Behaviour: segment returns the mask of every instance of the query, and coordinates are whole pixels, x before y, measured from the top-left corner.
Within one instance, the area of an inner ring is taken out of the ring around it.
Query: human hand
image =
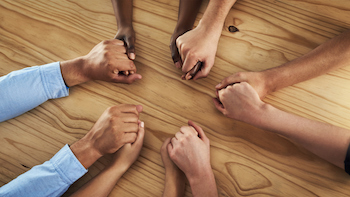
[[[141,79],[141,75],[137,74],[133,74],[136,72],[136,67],[131,59],[130,60],[126,54],[126,50],[124,46],[124,42],[116,39],[102,41],[102,42],[97,45],[84,57],[85,63],[83,68],[85,74],[89,79],[94,80],[100,80],[118,82],[127,83],[131,83],[137,79]],[[126,73],[126,75],[121,74],[120,72]]]
[[[215,87],[218,91],[230,85],[232,85],[236,83],[245,82],[249,83],[256,91],[261,99],[262,99],[268,94],[272,92],[273,91],[269,89],[267,85],[267,80],[268,80],[264,72],[238,72],[234,74],[225,78]]]
[[[168,151],[168,145],[170,142],[171,138],[167,138],[164,142],[162,146],[160,151],[165,170],[165,184],[164,189],[163,196],[183,196],[185,189],[185,176],[183,172],[178,168],[170,158]]]
[[[139,128],[138,132],[137,137],[134,143],[130,143],[124,144],[124,146],[114,153],[113,158],[111,165],[113,167],[121,168],[125,171],[136,161],[139,155],[143,145],[143,141],[145,132],[144,127],[144,122],[139,121]]]
[[[242,121],[247,123],[254,124],[257,118],[259,117],[265,104],[264,102],[260,100],[259,96],[252,86],[246,82],[236,83],[237,84],[230,85],[223,89],[219,90],[218,94],[218,98],[215,98],[214,101],[215,107],[220,111],[226,116],[230,118]]]
[[[184,79],[192,79],[191,75],[188,74],[198,62],[202,62],[202,68],[198,72],[193,78],[196,79],[206,77],[209,73],[214,64],[217,47],[220,35],[216,33],[214,34],[207,33],[205,26],[201,26],[201,22],[197,27],[192,30],[187,32],[176,39],[176,44],[183,63],[182,68],[183,73],[186,73],[181,77]]]
[[[142,112],[142,105],[137,105],[124,104],[122,105],[114,106],[107,108],[91,129],[85,136],[76,142],[70,147],[72,151],[80,162],[85,168],[89,168],[95,161],[104,155],[108,153],[113,153],[120,149],[124,144],[131,143],[135,142],[139,128],[138,121],[139,123],[139,113]]]
[[[124,104],[122,105],[114,106],[107,109],[101,116],[86,136],[90,140],[93,147],[102,155],[109,153],[114,153],[125,144],[130,143],[134,143],[137,137],[137,133],[139,129],[139,123],[138,125],[139,117],[139,113],[142,112],[142,105],[136,105]]]
[[[116,35],[115,34],[115,39],[116,39],[124,41],[125,45],[127,49],[127,54],[129,58],[129,59],[134,60],[135,58],[135,32],[132,26],[124,27],[122,27],[122,26],[118,28],[118,31]]]
[[[212,171],[210,161],[210,144],[209,140],[206,136],[201,128],[191,121],[189,121],[188,124],[190,126],[185,126],[181,127],[179,132],[177,132],[168,145],[168,152],[171,159],[185,174],[189,181],[194,179],[198,179],[203,178],[204,174]]]

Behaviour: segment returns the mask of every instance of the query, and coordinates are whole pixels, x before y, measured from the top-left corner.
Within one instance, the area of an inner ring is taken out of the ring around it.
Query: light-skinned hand
[[[176,39],[176,44],[183,63],[182,67],[182,71],[184,74],[183,78],[190,79],[186,77],[186,74],[196,65],[198,61],[202,61],[202,67],[200,71],[192,78],[194,79],[202,78],[207,77],[210,71],[214,64],[216,52],[220,34],[214,36],[208,33],[207,32],[205,27],[200,24],[192,30],[187,32]]]
[[[214,103],[217,109],[221,112],[226,116],[230,118],[242,121],[248,123],[252,124],[256,117],[258,117],[261,110],[264,107],[265,103],[260,100],[259,96],[252,86],[246,82],[240,82],[242,83],[237,83],[233,85],[230,85],[218,91],[218,98],[214,98]]]
[[[218,90],[220,90],[227,87],[227,86],[232,85],[236,83],[245,82],[249,83],[256,91],[261,99],[262,99],[268,94],[272,92],[273,91],[269,89],[267,85],[267,80],[268,80],[264,74],[264,72],[238,72],[236,73],[231,75],[223,79],[215,88]]]
[[[117,151],[113,156],[113,160],[111,164],[113,167],[125,169],[125,171],[136,161],[139,155],[143,145],[144,135],[145,133],[144,122],[139,121],[139,128],[135,142],[131,143],[124,144],[124,146]]]
[[[185,126],[181,127],[179,132],[177,132],[168,145],[168,152],[171,159],[185,174],[189,180],[194,179],[202,178],[203,174],[207,171],[211,172],[210,155],[210,143],[203,130],[197,125],[190,120],[188,123],[189,126]]]

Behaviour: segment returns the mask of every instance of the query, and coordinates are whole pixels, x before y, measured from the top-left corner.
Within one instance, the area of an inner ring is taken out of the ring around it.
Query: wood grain
[[[143,79],[131,85],[116,84],[97,81],[92,81],[70,89],[70,97],[49,101],[30,111],[16,118],[0,123],[0,185],[4,185],[28,169],[49,159],[66,143],[70,144],[82,137],[91,127],[105,109],[110,106],[122,103],[143,104],[144,110],[140,118],[145,121],[146,131],[144,145],[140,157],[116,185],[110,196],[161,196],[164,182],[164,170],[159,152],[163,140],[177,132],[180,126],[185,125],[189,119],[199,123],[207,134],[211,142],[211,160],[220,196],[350,196],[350,177],[340,169],[324,161],[297,145],[284,138],[243,123],[226,118],[216,110],[211,100],[215,95],[214,86],[226,76],[239,71],[257,71],[277,66],[302,55],[324,42],[350,28],[350,5],[347,0],[330,1],[326,0],[238,0],[231,10],[225,22],[217,53],[215,64],[208,78],[195,81],[184,81],[180,80],[181,72],[173,66],[168,45],[177,19],[178,1],[166,0],[134,0],[134,26],[137,38],[136,47],[136,66]],[[4,75],[12,71],[31,66],[69,59],[86,54],[91,48],[101,40],[113,38],[117,28],[110,0],[75,0],[57,1],[35,0],[2,0],[0,4],[0,75]],[[268,96],[265,101],[281,109],[298,115],[350,129],[350,64],[345,67],[308,81],[283,89]],[[109,163],[110,157],[106,156],[94,164],[86,175],[74,184],[65,195],[72,193],[93,177]],[[198,16],[196,25],[204,12],[208,1],[205,1]],[[232,33],[227,30],[230,25],[236,26],[240,32]],[[185,196],[191,196],[191,190],[187,184]]]

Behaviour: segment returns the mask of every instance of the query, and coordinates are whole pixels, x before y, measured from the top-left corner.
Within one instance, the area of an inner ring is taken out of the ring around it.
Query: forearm
[[[334,38],[319,46],[315,49],[303,56],[294,60],[284,64],[278,67],[266,70],[262,72],[265,76],[267,85],[268,93],[279,90],[279,89],[304,81],[313,78],[331,71],[340,67],[345,66],[350,64],[350,31],[347,31],[342,34]]]
[[[303,146],[310,151],[322,158],[344,169],[344,161],[350,140],[350,131],[346,129],[320,122],[311,120],[282,111],[270,105],[265,104],[262,111],[256,115],[258,117],[256,121],[249,122],[254,125],[263,129],[271,131],[286,137]]]
[[[116,184],[118,180],[122,177],[122,175],[126,172],[127,168],[120,167],[113,165],[115,166],[108,166],[95,177],[87,183],[76,192],[72,195],[72,197],[76,197],[80,196],[85,197],[92,196],[100,196],[98,197],[108,196]]]
[[[179,5],[178,17],[178,21],[175,29],[178,30],[182,30],[182,32],[184,32],[192,29],[193,26],[203,0],[180,0]]]
[[[212,170],[211,168],[209,169],[202,169],[202,174],[200,177],[190,178],[192,177],[187,177],[189,181],[191,187],[192,193],[194,197],[213,197],[218,196],[217,188],[214,175]]]
[[[221,34],[225,19],[231,8],[236,1],[237,0],[210,0],[210,1],[206,10],[200,22],[200,25],[203,26],[208,33],[214,35],[219,38]]]
[[[166,172],[165,175],[164,189],[162,197],[180,197],[184,196],[185,186],[185,178],[183,173],[173,172]]]
[[[115,17],[117,21],[118,29],[120,28],[127,27],[132,27],[132,20],[133,10],[132,8],[133,4],[133,0],[111,0],[112,2],[113,7],[115,15]]]

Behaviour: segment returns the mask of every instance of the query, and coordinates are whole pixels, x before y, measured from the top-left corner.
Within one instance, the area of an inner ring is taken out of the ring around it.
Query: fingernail
[[[186,80],[189,80],[193,77],[189,74],[188,74],[185,76]]]
[[[135,54],[134,53],[130,53],[129,58],[130,56],[130,59],[134,60],[135,58]]]
[[[219,88],[221,85],[221,83],[220,83],[216,85],[215,88]]]
[[[143,129],[144,127],[144,122],[141,122],[140,125]]]
[[[180,62],[176,62],[175,64],[176,68],[180,68],[181,67]]]

